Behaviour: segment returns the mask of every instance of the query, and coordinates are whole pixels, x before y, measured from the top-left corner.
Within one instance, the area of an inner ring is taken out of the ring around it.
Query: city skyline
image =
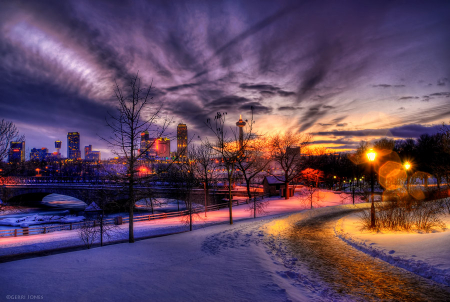
[[[13,2],[0,4],[0,47],[4,54],[0,60],[0,74],[4,80],[0,85],[2,117],[15,123],[27,140],[27,147],[48,147],[74,129],[84,135],[80,145],[93,144],[107,157],[112,156],[109,148],[98,138],[110,135],[103,118],[115,107],[113,88],[115,79],[120,85],[137,72],[145,85],[153,84],[152,96],[163,105],[162,113],[175,119],[169,137],[175,137],[177,123],[190,124],[190,133],[204,137],[209,134],[203,124],[217,112],[228,112],[231,127],[241,113],[246,120],[250,115],[249,108],[254,107],[255,130],[262,132],[290,130],[313,133],[317,144],[340,151],[354,149],[361,140],[371,140],[386,136],[398,139],[412,137],[425,133],[436,133],[441,123],[450,121],[450,71],[448,57],[450,33],[445,29],[449,27],[450,3],[441,1],[404,3],[385,1],[363,3],[352,1],[342,4],[334,2],[313,3],[290,1],[183,3],[150,3],[143,1],[138,6],[128,6],[119,2],[57,1]],[[61,152],[66,152],[64,143]]]

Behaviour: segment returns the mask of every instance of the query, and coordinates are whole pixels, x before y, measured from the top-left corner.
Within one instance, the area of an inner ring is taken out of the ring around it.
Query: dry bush
[[[440,219],[440,215],[444,212],[444,208],[440,202],[415,200],[408,196],[398,196],[391,201],[376,205],[376,217],[375,228],[376,230],[399,231],[408,231],[415,230],[429,232],[437,228],[445,229],[446,227],[445,223]],[[363,229],[369,229],[371,224],[370,213],[370,208],[361,213],[360,220]]]
[[[93,245],[100,233],[100,229],[98,225],[96,227],[95,222],[95,220],[87,220],[83,222],[78,230],[79,236],[80,238],[88,249]]]
[[[443,198],[441,201],[441,205],[444,210],[447,214],[450,214],[450,197],[446,197],[448,198]]]
[[[255,195],[252,199],[249,200],[249,209],[248,209],[251,213],[251,214],[255,219],[257,216],[257,214],[261,216],[266,214],[268,213],[266,210],[268,203],[268,201],[264,201],[263,198]]]

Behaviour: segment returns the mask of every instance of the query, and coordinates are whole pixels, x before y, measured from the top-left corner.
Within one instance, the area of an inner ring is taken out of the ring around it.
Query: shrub
[[[391,201],[376,204],[375,211],[376,215],[375,230],[403,231],[418,230],[429,232],[436,228],[445,229],[446,226],[440,218],[440,215],[445,212],[441,202],[431,201],[425,201],[415,200],[407,195],[405,196],[397,196]],[[371,211],[370,208],[363,211],[360,216],[360,221],[362,225],[362,229],[369,229],[371,225]]]

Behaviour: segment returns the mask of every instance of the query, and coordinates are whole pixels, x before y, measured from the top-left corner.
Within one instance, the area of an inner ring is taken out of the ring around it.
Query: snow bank
[[[427,233],[383,232],[375,233],[367,231],[360,231],[359,218],[358,214],[353,214],[339,220],[335,227],[335,232],[337,236],[355,248],[398,267],[402,268],[421,276],[445,285],[450,286],[450,258],[448,255],[450,251],[450,231],[448,230],[441,232]],[[450,217],[446,216],[443,221],[450,227]]]
[[[265,216],[253,220],[248,204],[243,204],[233,208],[234,224],[228,225],[228,208],[207,213],[207,217],[195,224],[196,231],[186,233],[140,241],[133,244],[120,244],[80,251],[22,260],[0,264],[0,269],[8,274],[0,288],[0,296],[15,293],[26,295],[42,295],[46,301],[61,301],[61,297],[69,301],[107,301],[111,300],[142,301],[151,299],[157,301],[287,301],[317,301],[330,296],[323,294],[326,284],[320,286],[309,280],[307,271],[300,271],[302,278],[273,255],[266,253],[269,228],[261,228],[273,220],[275,226],[279,217],[306,209],[296,197],[288,200],[275,197],[268,199]],[[33,251],[58,244],[81,244],[77,231],[62,231],[48,234],[1,239],[2,247],[0,254],[20,250],[12,248],[14,244],[26,251]],[[139,237],[152,234],[186,230],[187,226],[181,224],[179,217],[135,223],[135,236]],[[320,203],[323,207],[340,203],[340,198],[329,193],[330,200]],[[335,207],[302,212],[305,217],[326,211],[334,211]],[[123,225],[119,227],[125,231],[122,235],[126,238],[128,225]],[[286,260],[293,262],[292,256],[285,254]]]
[[[0,240],[1,247],[0,252],[0,256],[43,251],[48,250],[83,245],[76,230],[68,230],[30,236],[8,237],[1,237]],[[134,224],[134,228],[135,238],[140,238],[173,233],[180,232],[188,230],[188,226],[182,223],[183,216],[164,219],[138,222]],[[276,196],[263,199],[267,205],[264,212],[257,215],[259,217],[265,216],[266,217],[270,216],[274,217],[286,214],[298,212],[309,208],[301,201],[302,197],[298,192],[296,195],[287,200]],[[229,209],[226,208],[216,211],[207,212],[206,218],[204,212],[195,218],[194,229],[202,229],[217,224],[228,224],[229,218]],[[233,220],[236,222],[242,220],[254,219],[248,204],[243,204],[233,207]],[[337,194],[331,191],[320,191],[328,197],[322,198],[317,207],[325,207],[339,205],[343,204],[339,193]],[[116,236],[110,240],[124,240],[128,239],[128,223],[117,227],[118,232]],[[346,203],[352,202],[348,199]]]
[[[83,216],[72,216],[40,215],[34,215],[30,216],[16,218],[7,218],[0,220],[0,225],[9,226],[27,227],[31,225],[47,224],[54,223],[72,223],[84,221],[85,217]]]

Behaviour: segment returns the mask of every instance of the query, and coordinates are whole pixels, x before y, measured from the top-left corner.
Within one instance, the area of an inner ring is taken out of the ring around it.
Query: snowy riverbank
[[[443,231],[435,231],[431,233],[406,232],[383,232],[375,233],[367,231],[360,231],[359,218],[359,214],[355,213],[339,220],[335,227],[335,232],[337,236],[355,248],[398,267],[403,268],[416,274],[445,285],[450,286],[450,259],[449,255],[450,247],[450,216],[444,216],[444,221],[447,225],[447,230]]]
[[[81,221],[85,220],[85,216],[65,215],[67,216],[55,215],[41,215],[35,214],[37,215],[30,215],[30,216],[6,218],[0,220],[0,225],[4,226],[21,227],[28,227],[33,225],[48,224],[60,224],[81,222]]]

